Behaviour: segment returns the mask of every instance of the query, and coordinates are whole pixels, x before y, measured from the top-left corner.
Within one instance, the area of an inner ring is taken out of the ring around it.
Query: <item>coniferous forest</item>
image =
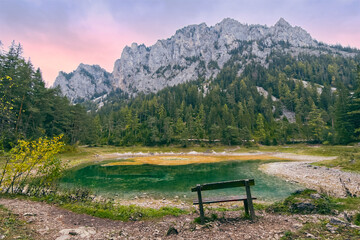
[[[259,143],[269,145],[302,142],[334,144],[345,144],[359,140],[360,130],[360,56],[349,58],[331,54],[323,54],[319,56],[301,54],[296,57],[289,54],[273,52],[268,58],[266,68],[253,60],[251,56],[244,57],[234,54],[214,79],[205,79],[200,74],[198,80],[166,88],[156,93],[147,94],[137,93],[135,97],[118,90],[111,92],[104,101],[104,106],[99,108],[91,101],[74,105],[56,89],[46,88],[39,69],[35,70],[30,62],[23,59],[21,46],[13,44],[8,51],[1,53],[0,60],[0,130],[0,148],[9,150],[18,139],[35,139],[41,136],[53,137],[64,133],[64,140],[70,144],[105,145],[129,146],[134,145],[144,145],[149,146],[175,144],[186,146],[190,144],[219,143],[229,145],[237,145]]]
[[[65,134],[65,140],[71,144],[78,142],[85,143],[90,143],[86,140],[91,134],[88,127],[91,123],[92,119],[90,115],[87,115],[84,107],[80,105],[72,105],[66,97],[61,96],[60,92],[56,89],[46,88],[41,75],[40,69],[35,70],[30,61],[26,61],[22,56],[22,47],[13,43],[10,47],[8,52],[1,53],[0,59],[0,149],[7,150],[11,148],[21,139],[31,140],[46,136],[50,137],[62,134]]]

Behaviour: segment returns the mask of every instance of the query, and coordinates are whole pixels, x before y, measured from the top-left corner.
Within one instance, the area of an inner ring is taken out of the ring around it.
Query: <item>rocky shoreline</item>
[[[268,174],[274,175],[302,185],[307,188],[315,189],[321,192],[335,197],[360,196],[360,174],[342,171],[338,169],[314,166],[310,164],[319,161],[334,159],[336,157],[323,157],[288,154],[280,153],[274,155],[279,157],[282,156],[288,159],[297,160],[294,162],[279,162],[264,164],[260,166],[260,170]]]
[[[125,222],[99,218],[83,214],[79,214],[51,205],[41,202],[35,202],[17,199],[0,199],[0,204],[6,207],[27,224],[29,228],[34,229],[37,235],[36,239],[54,239],[58,240],[73,239],[279,239],[290,231],[297,231],[306,224],[319,222],[323,218],[334,222],[336,219],[329,216],[309,215],[285,215],[273,214],[260,210],[256,210],[257,220],[252,222],[242,217],[243,211],[236,211],[216,212],[220,218],[203,226],[193,222],[198,215],[191,203],[179,198],[171,199],[153,199],[145,194],[130,200],[119,200],[118,204],[125,205],[135,204],[139,206],[157,208],[165,206],[172,206],[187,210],[191,213],[177,217],[169,216],[159,219],[143,221],[135,221]],[[284,153],[268,153],[259,152],[255,153],[241,153],[250,155],[254,154],[271,156],[292,161],[282,162],[275,162],[261,165],[260,169],[266,173],[274,175],[302,184],[306,187],[315,189],[336,196],[345,196],[349,194],[359,194],[360,175],[335,169],[313,166],[311,162],[333,159],[329,157],[308,156]],[[336,235],[333,225],[328,224],[327,228]],[[234,207],[229,203],[219,205],[230,209]],[[206,215],[210,216],[214,210],[206,208]],[[313,238],[313,234],[307,233],[306,237]],[[102,155],[98,157],[100,161],[104,160]]]

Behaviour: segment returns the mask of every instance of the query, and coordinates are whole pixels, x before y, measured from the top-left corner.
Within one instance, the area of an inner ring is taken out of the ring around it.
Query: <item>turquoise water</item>
[[[98,194],[107,195],[115,195],[124,198],[129,198],[141,195],[145,193],[150,196],[156,198],[173,198],[178,195],[181,199],[185,195],[190,198],[196,194],[190,192],[190,188],[202,183],[225,181],[240,179],[255,178],[255,186],[251,187],[253,195],[257,197],[261,200],[270,201],[283,199],[293,192],[301,188],[301,186],[287,182],[277,177],[268,175],[258,170],[259,165],[265,162],[260,160],[252,160],[250,161],[232,161],[213,163],[195,164],[171,166],[147,165],[102,166],[104,162],[78,168],[68,171],[61,181],[61,186],[65,188],[79,187],[88,188]],[[205,196],[217,195],[240,194],[245,193],[244,188],[235,188],[231,189],[217,190],[204,192]]]

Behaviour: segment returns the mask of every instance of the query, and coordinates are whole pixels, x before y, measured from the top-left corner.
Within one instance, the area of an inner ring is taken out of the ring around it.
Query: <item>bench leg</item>
[[[249,209],[247,200],[243,200],[245,212],[246,216],[249,216]]]
[[[199,206],[200,216],[201,224],[204,224],[205,222],[205,220],[203,206],[201,192],[200,187],[198,187],[197,192],[198,196]]]
[[[245,186],[246,190],[247,200],[248,207],[250,211],[250,216],[253,221],[255,218],[255,214],[253,206],[252,198],[249,184],[248,180],[246,181],[245,182]]]

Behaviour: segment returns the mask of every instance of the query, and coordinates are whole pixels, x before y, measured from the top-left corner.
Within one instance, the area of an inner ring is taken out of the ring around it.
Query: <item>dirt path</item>
[[[294,230],[301,227],[301,221],[295,216],[284,216],[269,214],[258,211],[256,213],[258,218],[254,223],[237,217],[243,212],[226,212],[222,221],[216,221],[209,224],[204,227],[192,222],[198,215],[194,213],[177,217],[166,217],[161,219],[148,221],[125,222],[102,219],[82,214],[77,214],[48,204],[15,199],[0,199],[0,203],[24,220],[28,222],[29,227],[37,231],[41,239],[54,239],[58,240],[73,239],[177,239],[279,239],[286,230]],[[177,234],[166,235],[170,227],[174,227],[178,232]]]
[[[360,196],[360,174],[347,172],[342,171],[338,169],[323,167],[312,166],[310,163],[318,161],[333,159],[330,157],[322,157],[287,154],[275,154],[275,156],[282,156],[289,159],[298,160],[295,162],[278,162],[260,165],[260,169],[266,173],[278,176],[303,185],[308,188],[311,188],[330,195],[338,197],[344,197],[350,194]]]
[[[197,212],[177,217],[170,216],[155,220],[130,222],[124,222],[98,218],[83,214],[77,214],[55,206],[43,203],[14,199],[0,199],[0,205],[3,205],[20,218],[28,222],[28,226],[36,231],[41,239],[52,239],[56,240],[75,239],[170,239],[279,239],[288,230],[293,231],[300,228],[304,222],[318,220],[313,216],[299,216],[295,215],[285,216],[270,214],[256,210],[257,220],[253,222],[238,217],[244,213],[240,211],[228,212],[217,212],[219,219],[204,226],[193,223],[194,218],[198,217]],[[346,186],[350,186],[352,182],[359,191],[360,178],[358,174],[354,175],[331,169],[309,166],[309,162],[319,161],[329,158],[309,156],[301,156],[292,154],[272,153],[273,156],[286,159],[298,160],[295,162],[279,162],[262,165],[262,170],[270,174],[278,175],[287,179],[308,185],[312,187],[316,186],[333,191],[343,188],[338,179],[350,179]],[[175,228],[177,233],[166,235],[171,227]],[[180,206],[191,208],[191,206],[184,206],[182,202]],[[212,214],[207,211],[206,215]]]

